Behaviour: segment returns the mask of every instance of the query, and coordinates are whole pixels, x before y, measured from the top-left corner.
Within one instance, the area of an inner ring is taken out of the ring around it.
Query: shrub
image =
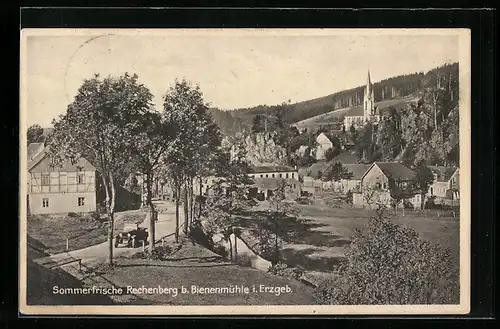
[[[176,245],[171,245],[161,246],[155,247],[155,248],[152,253],[148,250],[143,252],[140,252],[132,256],[132,258],[139,259],[149,259],[162,261],[167,260],[169,256],[170,256],[181,248],[182,244],[174,244]]]
[[[74,212],[70,212],[66,215],[69,217],[74,218],[78,217],[78,214]]]
[[[217,254],[223,257],[223,259],[227,259],[229,255],[229,253],[227,249],[219,242],[218,242],[213,245],[212,250],[213,251]]]
[[[241,253],[243,254],[238,254],[236,259],[236,263],[239,265],[247,267],[251,267],[252,266],[252,262],[256,257],[256,256],[246,253]]]
[[[351,245],[347,249],[344,260],[337,273],[337,279],[325,281],[318,286],[315,291],[315,299],[322,304],[453,304],[459,302],[458,267],[454,262],[449,251],[437,245],[433,245],[420,239],[415,231],[389,222],[379,213],[378,217],[371,218],[367,234],[362,234],[358,229],[354,234]]]
[[[287,264],[279,262],[279,263],[273,265],[269,267],[268,272],[268,273],[283,277],[290,279],[293,279],[298,280],[302,277],[303,273],[303,271],[297,268],[289,267]]]
[[[101,220],[101,215],[97,212],[91,212],[89,215],[89,216],[92,220],[99,221]]]

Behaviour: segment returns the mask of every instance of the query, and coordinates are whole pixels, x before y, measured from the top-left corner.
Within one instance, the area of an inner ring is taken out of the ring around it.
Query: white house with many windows
[[[294,199],[300,197],[301,186],[297,169],[288,166],[268,165],[255,166],[249,176],[255,181],[254,187],[257,189],[257,193],[263,193],[266,200],[271,196],[272,196],[277,187],[280,180],[285,180],[287,184],[288,188],[286,192],[288,198],[292,198]]]
[[[67,161],[60,166],[54,167],[47,148],[42,145],[29,145],[28,150],[28,191],[27,195],[28,207],[28,214],[45,214],[75,212],[90,212],[96,210],[96,168],[84,158],[79,159],[74,163]]]

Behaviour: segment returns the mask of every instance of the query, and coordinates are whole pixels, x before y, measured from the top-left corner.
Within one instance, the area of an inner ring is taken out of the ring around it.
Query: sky
[[[43,127],[50,127],[53,119],[65,112],[68,104],[72,101],[84,79],[91,78],[94,74],[118,76],[126,72],[138,74],[139,82],[146,85],[154,96],[154,104],[160,111],[163,97],[176,78],[185,78],[195,84],[199,84],[205,100],[212,106],[227,110],[264,104],[275,105],[289,100],[293,103],[324,96],[342,90],[362,85],[366,82],[367,71],[370,70],[373,83],[396,75],[426,71],[446,63],[457,62],[459,55],[457,35],[432,33],[414,35],[374,33],[360,34],[296,33],[269,33],[254,31],[250,33],[228,32],[222,30],[209,33],[194,33],[112,34],[108,32],[73,35],[30,35],[26,37],[25,61],[20,64],[26,74],[25,91],[27,114],[26,125],[39,124]]]

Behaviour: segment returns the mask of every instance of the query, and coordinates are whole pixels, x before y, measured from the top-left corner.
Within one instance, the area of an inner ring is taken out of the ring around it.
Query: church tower
[[[363,104],[364,112],[363,112],[365,117],[375,115],[374,110],[374,89],[372,84],[371,82],[370,73],[368,70],[367,83],[364,92],[364,99]]]

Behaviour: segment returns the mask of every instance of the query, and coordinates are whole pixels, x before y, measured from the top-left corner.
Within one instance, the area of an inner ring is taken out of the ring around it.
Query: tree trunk
[[[236,263],[238,257],[237,244],[237,237],[235,233],[234,236],[234,240],[235,238],[234,245],[234,257]]]
[[[152,201],[152,190],[153,176],[151,171],[147,175],[147,182],[146,180],[147,188],[147,204],[149,208],[150,218],[150,226],[149,230],[150,240],[150,258],[152,255],[152,253],[155,247],[154,245],[155,243],[155,223],[156,217],[154,205]]]
[[[108,229],[109,251],[109,264],[113,266],[113,250],[114,244],[113,246],[114,228],[114,215],[116,200],[116,192],[114,184],[114,179],[112,174],[110,172],[109,176],[110,194],[110,201],[107,195],[108,202],[109,200],[108,221],[109,222]]]
[[[202,217],[201,216],[202,210],[202,178],[200,175],[199,182],[199,211],[198,218]]]
[[[180,203],[179,205],[180,189],[179,185],[176,181],[176,187],[175,185],[176,190],[175,205],[175,218],[176,222],[175,235],[175,242],[178,243],[179,241],[179,213]]]
[[[278,235],[276,232],[275,237],[275,263],[277,264],[279,261],[279,248],[278,239]]]
[[[188,226],[189,220],[189,214],[188,195],[187,182],[184,182],[183,196],[183,200],[184,218],[184,226],[183,230],[186,235],[187,233]]]
[[[231,235],[229,235],[229,245],[230,261],[233,262],[233,252],[231,239]]]
[[[194,204],[194,199],[193,180],[195,179],[191,178],[189,182],[189,201],[190,199],[189,208],[190,213],[189,218],[189,226],[190,228],[193,222]]]

